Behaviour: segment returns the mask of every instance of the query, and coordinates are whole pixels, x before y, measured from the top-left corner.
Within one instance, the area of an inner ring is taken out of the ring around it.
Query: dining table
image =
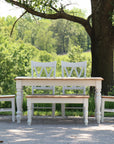
[[[17,90],[16,96],[17,112],[17,117],[16,115],[17,121],[17,123],[21,123],[22,117],[22,112],[23,94],[23,87],[26,86],[57,86],[77,86],[92,87],[90,86],[95,87],[95,116],[98,124],[100,124],[101,118],[101,96],[102,84],[103,78],[101,77],[79,77],[81,78],[75,77],[30,77],[20,76],[15,78],[16,82],[16,92]]]

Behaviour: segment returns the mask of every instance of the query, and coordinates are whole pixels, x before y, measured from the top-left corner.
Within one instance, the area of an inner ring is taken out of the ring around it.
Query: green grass
[[[71,116],[78,117],[83,116],[83,112],[79,111],[71,110],[67,111],[65,113],[66,116]],[[37,116],[51,116],[52,114],[52,112],[50,111],[44,111],[38,110],[40,111],[34,111],[34,115]],[[104,114],[106,118],[107,117],[114,117],[114,113],[110,113],[108,112]],[[88,116],[91,117],[95,117],[95,112],[89,111]],[[61,111],[55,111],[55,116],[61,116]],[[28,115],[27,114],[27,111],[23,113],[24,116]]]
[[[66,116],[71,116],[78,117],[83,116],[83,112],[78,110],[77,111],[75,110],[67,110],[65,113]],[[51,116],[52,115],[52,111],[50,110],[45,111],[47,110],[40,110],[38,111],[34,111],[34,115],[37,116]],[[110,112],[105,112],[104,116],[105,114],[105,117],[114,117],[114,113]],[[0,116],[5,115],[5,116],[12,115],[12,113],[10,112],[0,112]],[[95,116],[95,112],[91,111],[89,111],[88,116],[90,117],[94,117]],[[55,111],[55,116],[61,116],[61,111]],[[27,111],[23,112],[23,115],[26,116],[27,116]]]

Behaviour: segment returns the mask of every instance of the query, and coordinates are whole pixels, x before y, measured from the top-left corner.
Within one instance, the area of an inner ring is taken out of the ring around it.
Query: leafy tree
[[[54,46],[55,44],[55,40],[52,36],[52,32],[48,30],[50,25],[51,25],[51,21],[47,20],[39,19],[41,20],[36,19],[36,21],[28,15],[26,16],[18,22],[17,28],[15,29],[19,32],[18,33],[17,39],[20,39],[20,37],[23,41],[27,43],[27,42],[30,43],[40,50],[46,50],[46,51],[51,53],[52,52],[56,52],[56,47]]]
[[[51,54],[46,51],[41,51],[39,57],[39,61],[44,62],[55,61],[54,57],[55,59],[56,57],[57,56],[53,57],[54,54]]]
[[[30,61],[38,52],[38,50],[34,47],[29,44],[25,44],[22,42],[21,41],[15,42],[7,37],[2,36],[1,32],[0,35],[0,39],[1,37],[2,41],[0,41],[0,93],[3,94],[7,94],[16,93],[15,80],[13,79],[17,76],[25,76],[29,74],[30,76],[31,69],[30,65]]]
[[[104,78],[103,85],[103,93],[107,93],[109,88],[113,83],[113,58],[114,40],[114,27],[112,19],[114,14],[113,15],[114,10],[113,9],[114,5],[114,1],[112,0],[91,0],[92,14],[86,19],[67,12],[64,5],[60,4],[60,6],[58,9],[58,0],[54,1],[50,0],[35,0],[31,1],[27,0],[6,0],[4,1],[9,2],[15,5],[25,9],[27,12],[37,16],[40,17],[48,19],[65,19],[81,24],[85,29],[89,35],[91,39],[92,62],[92,76],[96,76],[97,77],[99,76]]]
[[[41,50],[45,50],[50,53],[52,52],[56,52],[55,41],[55,39],[53,37],[53,32],[49,30],[49,27],[51,24],[49,20],[48,21],[40,20],[39,23],[39,31],[37,32],[35,44],[36,47]]]
[[[89,49],[87,44],[91,42],[88,40],[87,39],[88,36],[84,29],[81,25],[73,23],[67,20],[58,20],[54,21],[43,19],[35,18],[34,20],[32,16],[33,15],[27,14],[20,19],[16,25],[14,30],[13,31],[13,38],[17,40],[20,39],[24,41],[26,43],[30,43],[40,50],[45,50],[51,53],[52,52],[57,52],[57,54],[60,54],[67,53],[71,47],[71,45],[75,45],[75,46],[79,45],[85,50]],[[11,30],[12,26],[16,19],[16,17],[7,16],[6,18],[1,18],[1,20],[0,20],[2,25],[1,27],[5,35],[9,35]],[[85,17],[84,13],[82,12],[78,9],[73,9],[75,10],[71,10],[71,12],[76,13],[78,13],[78,15],[83,15],[81,16]]]
[[[85,61],[84,57],[82,55],[83,50],[78,46],[76,47],[77,46],[73,46],[70,50],[68,54],[68,56],[71,62],[77,62],[75,61],[79,62],[77,61],[81,62],[79,61]]]
[[[9,36],[12,26],[13,22],[14,23],[16,19],[16,17],[11,18],[13,17],[10,16],[5,17],[7,18],[4,17],[0,18],[0,33],[1,31],[2,35],[7,36]],[[15,29],[14,32],[13,38],[17,37],[16,36]]]
[[[26,16],[18,22],[16,29],[18,32],[17,40],[21,38],[24,42],[32,43],[31,44],[35,46],[39,49],[41,50],[45,50],[50,53],[53,52],[57,52],[57,54],[61,54],[66,53],[68,52],[71,46],[71,44],[74,45],[81,45],[81,47],[85,50],[87,50],[88,49],[87,42],[90,43],[90,41],[87,41],[87,34],[81,25],[77,24],[76,26],[76,24],[66,20],[60,20],[52,21],[44,19],[34,20],[28,15]]]
[[[49,26],[48,31],[52,31],[53,33],[53,35],[52,35],[55,41],[54,45],[52,46],[55,47],[56,47],[57,54],[65,54],[69,51],[72,46],[73,45],[77,46],[79,45],[84,49],[82,50],[86,50],[88,49],[87,42],[90,43],[90,40],[87,41],[87,38],[88,36],[84,29],[81,25],[77,24],[74,23],[67,20],[61,19],[63,20],[56,20],[51,22],[53,23]],[[75,13],[77,9],[78,10],[77,8],[75,11]]]

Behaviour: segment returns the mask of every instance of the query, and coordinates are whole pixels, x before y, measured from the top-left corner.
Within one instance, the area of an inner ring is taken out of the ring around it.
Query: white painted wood
[[[41,78],[37,77],[16,77],[15,80],[16,80],[17,96],[16,100],[17,102],[17,123],[20,123],[21,122],[22,108],[22,97],[23,99],[22,90],[23,86],[39,86],[37,85],[44,86],[46,85],[51,86],[69,86],[67,85],[76,86],[86,86],[84,87],[90,86],[94,86],[96,90],[95,92],[96,94],[95,93],[96,100],[95,107],[97,107],[96,110],[96,117],[98,125],[100,122],[100,114],[101,100],[100,102],[101,98],[101,92],[102,82],[103,78],[99,77],[88,77],[84,78],[83,76],[83,78],[71,77],[57,77],[53,78],[55,77],[48,78],[44,77],[45,78],[39,77]]]
[[[58,103],[62,103],[60,102],[65,103],[80,103],[84,105],[84,121],[85,125],[88,125],[88,102],[89,96],[84,96],[68,95],[69,96],[65,95],[46,95],[48,96],[44,95],[42,96],[36,95],[33,97],[32,95],[28,95],[27,97],[26,95],[27,101],[28,117],[28,121],[27,119],[28,125],[31,125],[32,121],[32,113],[31,115],[32,111],[32,107],[31,109],[32,104],[37,103],[54,103],[52,104]]]
[[[11,108],[0,108],[0,112],[7,112],[11,111],[12,113],[12,122],[15,122],[15,95],[0,95],[0,101],[7,101],[11,102]]]
[[[45,75],[45,77],[55,77],[56,75],[56,61],[52,62],[39,62],[31,61],[31,71],[32,77],[36,76],[37,77],[41,77]],[[53,94],[55,94],[55,86],[45,86],[47,85],[43,86],[34,86],[33,84],[32,89],[32,94],[34,94],[34,90],[52,90]],[[55,115],[55,104],[52,104],[52,107],[49,108],[48,106],[48,108],[44,107],[43,108],[44,109],[52,109],[52,117],[56,116]],[[33,103],[32,108],[33,109],[32,114],[33,114],[35,108]],[[43,107],[39,107],[36,109],[41,109],[43,109],[41,108]]]
[[[114,109],[109,109],[105,108],[105,102],[114,102],[114,96],[102,96],[102,99],[101,103],[102,101],[101,106],[101,121],[104,122],[104,112],[114,112]]]
[[[86,77],[86,71],[87,63],[86,61],[82,62],[78,62],[74,63],[75,62],[69,62],[61,61],[62,73],[62,77],[70,77],[74,76],[73,73],[74,72],[76,77],[80,78],[81,77]],[[65,90],[82,90],[82,92],[85,96],[86,88],[87,87],[83,86],[79,87],[81,86],[63,86],[63,94],[65,94]],[[62,117],[65,117],[65,109],[72,109],[72,107],[68,107],[64,105],[66,104],[61,104]],[[75,109],[83,109],[83,107],[75,107]]]

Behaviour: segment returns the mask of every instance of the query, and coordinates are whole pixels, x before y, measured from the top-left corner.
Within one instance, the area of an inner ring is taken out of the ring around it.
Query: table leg
[[[95,96],[95,109],[96,115],[97,123],[100,124],[101,116],[101,88],[100,87],[96,87]]]
[[[17,123],[20,123],[21,122],[22,114],[22,105],[23,93],[22,88],[17,88],[17,96],[16,100],[17,106]]]

